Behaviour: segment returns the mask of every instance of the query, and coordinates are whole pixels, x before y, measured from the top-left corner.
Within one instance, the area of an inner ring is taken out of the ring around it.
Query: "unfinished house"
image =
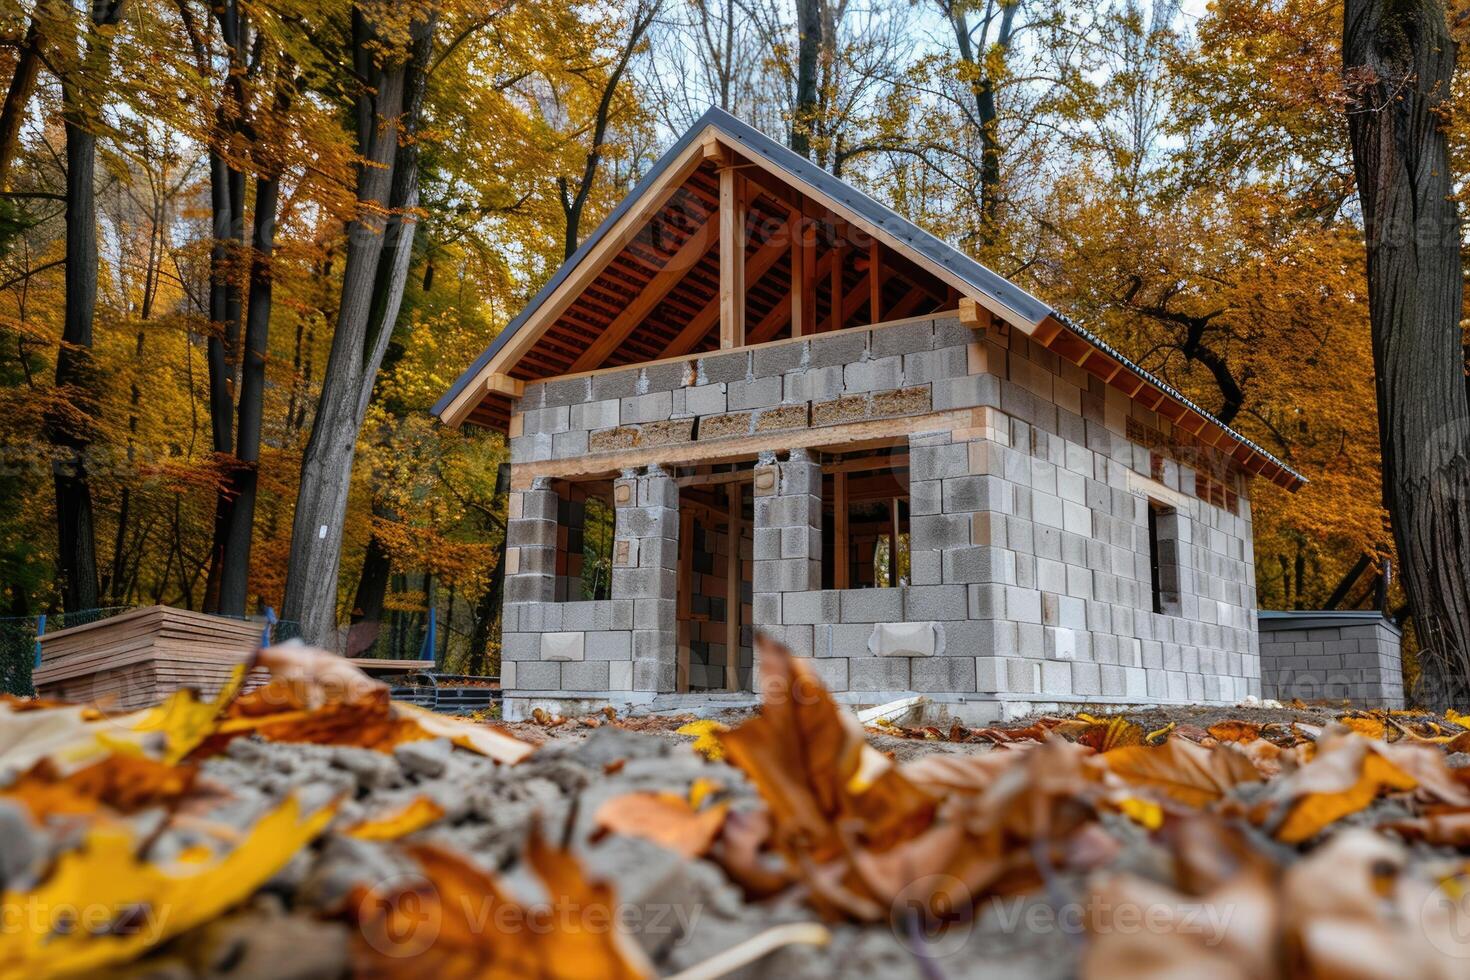
[[[766,633],[811,659],[830,689],[849,703],[878,704],[919,692],[956,717],[984,719],[1052,703],[1232,702],[1261,690],[1249,492],[1253,476],[1296,490],[1302,477],[1039,300],[728,114],[713,110],[696,122],[435,406],[443,421],[506,431],[512,453],[501,671],[509,718],[540,704],[574,711],[602,703],[672,708],[753,697],[752,636]]]

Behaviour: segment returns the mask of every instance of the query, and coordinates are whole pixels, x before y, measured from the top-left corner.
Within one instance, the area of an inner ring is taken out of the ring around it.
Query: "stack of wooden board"
[[[112,709],[128,710],[157,703],[177,688],[191,687],[208,697],[216,693],[230,675],[235,665],[246,659],[259,645],[263,625],[162,606],[151,606],[92,623],[64,629],[41,637],[41,663],[33,675],[37,695],[71,701],[103,704]],[[266,673],[257,668],[246,687],[262,682]]]

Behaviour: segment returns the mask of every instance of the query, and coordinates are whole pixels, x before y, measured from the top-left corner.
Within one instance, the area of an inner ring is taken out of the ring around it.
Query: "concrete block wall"
[[[1177,455],[1170,423],[1013,330],[973,331],[943,316],[527,386],[510,424],[513,466],[687,444],[687,460],[723,440],[883,419],[933,416],[938,428],[910,425],[911,578],[907,587],[821,591],[821,461],[815,452],[768,453],[756,463],[752,625],[814,660],[833,690],[880,695],[916,691],[1035,701],[1233,701],[1260,691],[1250,510],[1243,492],[1232,510],[1195,497],[1195,464],[1210,468],[1210,479],[1242,486],[1227,460],[1197,446]],[[656,549],[655,561],[640,553],[615,569],[611,602],[634,601],[631,643],[634,691],[672,691],[677,554],[677,489],[667,473],[628,478],[656,482],[637,494],[652,501],[652,516],[617,500],[618,548]],[[1171,580],[1165,614],[1153,612],[1147,506],[1152,498],[1169,508],[1160,524]],[[533,686],[520,659],[510,688],[558,691],[587,672],[552,674],[538,644],[515,636],[516,655],[539,658]],[[534,485],[511,522],[512,542],[540,548],[545,534],[525,511],[545,512]],[[1129,436],[1130,421],[1167,436],[1170,456]],[[528,566],[506,580],[517,595],[536,591],[512,579],[537,572]],[[521,618],[517,630],[548,629]]]
[[[630,471],[614,482],[615,533],[610,600],[554,602],[554,578],[540,570],[555,567],[555,523],[544,516],[557,513],[557,494],[543,481],[535,481],[529,489],[511,492],[508,506],[506,596],[502,633],[501,678],[503,689],[542,692],[673,692],[676,683],[676,591],[679,523],[678,488],[672,476],[655,466],[638,473]]]
[[[1395,708],[1404,707],[1401,631],[1377,612],[1295,611],[1291,612],[1262,612],[1259,619],[1263,696],[1280,700],[1348,700],[1360,705]]]

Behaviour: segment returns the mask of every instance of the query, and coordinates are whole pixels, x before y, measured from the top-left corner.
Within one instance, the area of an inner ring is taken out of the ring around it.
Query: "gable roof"
[[[1247,469],[1293,491],[1307,482],[1304,476],[1123,355],[1104,340],[1037,297],[891,210],[876,200],[726,112],[712,107],[690,126],[473,363],[433,407],[433,414],[456,425],[466,414],[463,404],[477,380],[487,376],[487,370],[527,340],[528,326],[594,252],[605,251],[613,231],[647,214],[655,191],[678,165],[685,165],[703,142],[713,137],[757,165],[825,203],[832,210],[906,256],[1027,335],[1080,365],[1098,354],[1111,371],[1106,380],[1136,398],[1146,389],[1156,397],[1151,406],[1203,441],[1228,453]],[[1173,417],[1161,407],[1168,404],[1179,410]]]

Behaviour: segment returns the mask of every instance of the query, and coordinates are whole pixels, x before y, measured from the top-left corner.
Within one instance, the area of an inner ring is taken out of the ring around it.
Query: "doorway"
[[[748,472],[694,477],[680,487],[680,529],[678,562],[676,691],[682,692],[711,691],[746,691],[751,689],[752,641],[751,633],[752,571],[751,565],[753,505]]]

